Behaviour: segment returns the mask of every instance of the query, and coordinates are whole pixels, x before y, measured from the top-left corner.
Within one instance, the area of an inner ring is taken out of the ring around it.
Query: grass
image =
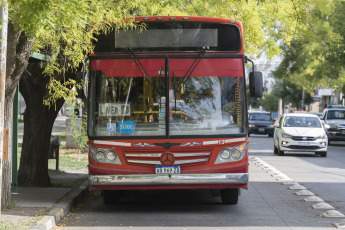
[[[59,152],[59,171],[63,171],[70,172],[87,170],[88,158],[88,154],[86,153],[78,153],[78,150],[74,149],[60,149]],[[48,162],[48,168],[50,172],[56,171],[56,160],[54,159],[49,159]]]
[[[88,162],[88,156],[87,152],[83,153],[79,153],[79,149],[66,149],[66,133],[62,132],[57,135],[60,136],[59,161],[59,170],[56,170],[56,159],[48,159],[48,172],[51,179],[52,185],[54,187],[73,187],[80,186],[84,182],[87,177],[88,167],[87,168]],[[18,169],[19,169],[21,146],[18,149]]]

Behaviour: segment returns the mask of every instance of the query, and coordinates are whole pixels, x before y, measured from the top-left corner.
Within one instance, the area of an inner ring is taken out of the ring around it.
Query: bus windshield
[[[245,80],[243,76],[242,59],[227,58],[211,59],[203,58],[190,76],[185,78],[185,74],[194,59],[170,58],[167,64],[165,59],[142,59],[141,63],[147,74],[143,74],[135,65],[132,59],[101,59],[91,60],[91,66],[89,107],[89,135],[96,137],[118,137],[123,136],[150,137],[182,136],[187,135],[202,136],[226,134],[242,134],[246,133],[244,115],[245,108],[244,91]]]

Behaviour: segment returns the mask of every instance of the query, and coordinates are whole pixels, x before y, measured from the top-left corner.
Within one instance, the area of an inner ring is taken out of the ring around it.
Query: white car
[[[298,152],[314,152],[321,155],[321,157],[326,157],[327,153],[328,139],[324,128],[318,116],[311,114],[289,113],[281,116],[274,125],[275,126],[274,137],[274,153],[280,155],[284,155],[285,151]]]

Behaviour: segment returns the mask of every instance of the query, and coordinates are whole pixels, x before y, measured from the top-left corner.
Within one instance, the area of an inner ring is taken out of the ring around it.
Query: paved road
[[[308,154],[301,155],[289,154],[281,157],[273,154],[273,139],[265,136],[254,136],[250,138],[250,179],[249,190],[243,190],[238,205],[221,205],[219,197],[212,197],[206,191],[180,191],[136,192],[116,205],[104,205],[99,193],[90,193],[89,197],[74,211],[68,215],[57,229],[181,229],[285,229],[331,229],[334,224],[340,224],[345,218],[334,218],[322,217],[323,213],[330,211],[329,209],[323,210],[313,208],[314,202],[307,202],[303,199],[310,196],[299,196],[294,193],[301,191],[291,189],[292,185],[282,183],[268,173],[258,164],[253,164],[259,159],[271,165],[298,184],[307,188],[303,191],[312,192],[316,195],[335,207],[337,211],[345,212],[344,208],[345,196],[341,196],[345,188],[345,155],[341,156],[345,146],[330,146],[329,157],[323,158]]]

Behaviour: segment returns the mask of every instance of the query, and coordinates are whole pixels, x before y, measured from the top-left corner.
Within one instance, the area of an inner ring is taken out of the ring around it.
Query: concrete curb
[[[87,180],[76,190],[71,192],[69,195],[60,202],[56,204],[56,206],[46,215],[31,228],[29,229],[32,230],[50,230],[54,228],[60,222],[62,218],[68,214],[71,210],[81,199],[87,195],[88,191],[88,180]]]

